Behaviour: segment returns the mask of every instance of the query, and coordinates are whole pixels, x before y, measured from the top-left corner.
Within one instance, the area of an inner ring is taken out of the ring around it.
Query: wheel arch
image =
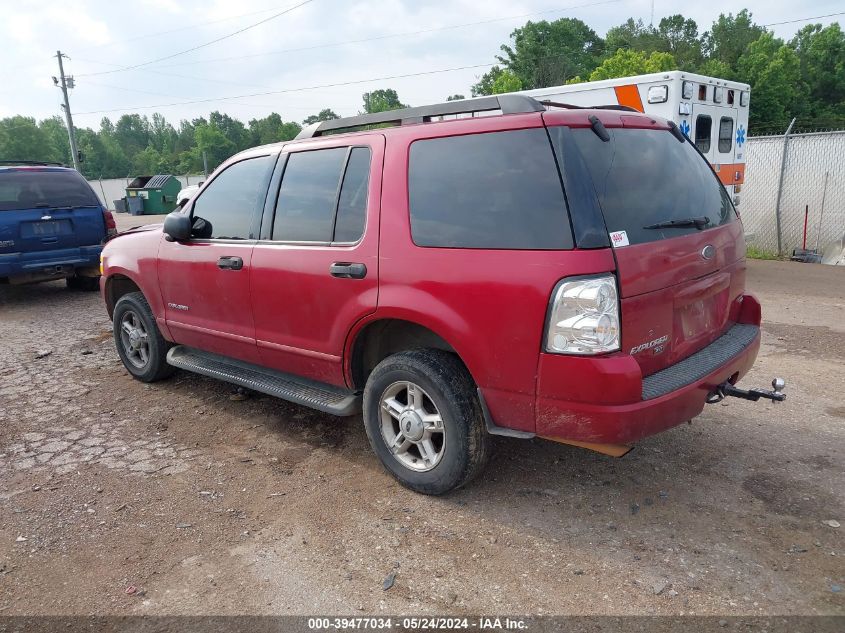
[[[431,324],[425,324],[413,318],[384,315],[359,324],[355,331],[351,333],[348,341],[345,368],[348,384],[357,390],[362,390],[369,375],[378,363],[387,357],[397,352],[421,348],[433,348],[453,353],[467,369],[472,377],[472,372],[458,349]]]
[[[141,288],[134,279],[127,275],[122,273],[115,273],[108,276],[105,281],[104,292],[104,298],[109,317],[113,318],[114,309],[119,299],[126,294],[133,292],[140,292],[146,296]]]

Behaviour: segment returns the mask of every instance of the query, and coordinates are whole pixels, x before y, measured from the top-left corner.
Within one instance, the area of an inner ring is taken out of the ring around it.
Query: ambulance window
[[[711,143],[712,121],[711,117],[707,115],[699,115],[696,120],[695,131],[695,144],[702,153],[706,153],[710,151]]]
[[[706,101],[707,97],[707,86],[702,84],[703,85],[699,85],[698,98],[700,100]]]
[[[719,152],[724,153],[730,152],[732,148],[733,134],[733,119],[729,117],[722,117],[720,120],[718,146]]]
[[[734,90],[728,90],[727,99],[727,103],[728,105],[732,105],[734,104],[735,94]]]

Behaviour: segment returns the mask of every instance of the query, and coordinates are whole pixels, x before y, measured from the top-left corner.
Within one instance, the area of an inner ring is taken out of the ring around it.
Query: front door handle
[[[341,278],[363,279],[366,275],[367,271],[366,265],[362,263],[346,263],[336,262],[331,265],[329,271],[331,276]]]
[[[243,267],[243,261],[241,257],[233,256],[223,256],[218,259],[218,268],[225,270],[241,270]]]

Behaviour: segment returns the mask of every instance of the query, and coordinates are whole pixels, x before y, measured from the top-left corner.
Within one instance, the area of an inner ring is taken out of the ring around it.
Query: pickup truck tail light
[[[551,297],[545,335],[545,352],[582,355],[591,355],[620,350],[620,326],[618,294],[615,275],[603,275],[600,276],[564,278],[556,285]]]
[[[107,240],[117,235],[117,231],[116,224],[112,211],[108,210],[104,210],[103,214],[107,231]]]

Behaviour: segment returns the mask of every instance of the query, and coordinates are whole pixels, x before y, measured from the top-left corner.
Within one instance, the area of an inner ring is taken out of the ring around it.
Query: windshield
[[[675,237],[726,224],[737,217],[731,200],[712,170],[689,142],[680,143],[668,130],[617,128],[607,128],[610,140],[604,143],[591,129],[572,129],[572,136],[590,176],[610,234],[625,230],[630,245]],[[683,221],[671,226],[654,227],[669,224],[672,220]]]
[[[0,170],[0,211],[23,209],[80,206],[99,206],[99,201],[90,186],[78,172],[73,171],[24,169],[18,170]]]

